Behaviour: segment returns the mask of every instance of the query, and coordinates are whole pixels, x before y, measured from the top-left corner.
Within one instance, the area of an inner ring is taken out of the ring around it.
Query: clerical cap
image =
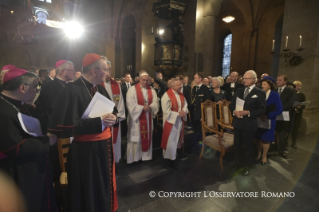
[[[82,67],[85,67],[95,62],[101,58],[101,56],[97,54],[93,53],[88,53],[88,55],[87,53],[83,59]]]
[[[262,77],[264,78],[260,81],[268,80],[274,83],[276,83],[276,82],[273,78],[269,76],[264,76],[266,77]]]
[[[56,68],[57,68],[67,62],[69,61],[66,60],[60,60],[56,62],[55,67]]]
[[[15,68],[16,66],[8,64],[8,65],[3,66],[2,71],[5,70],[9,70]]]
[[[4,83],[20,76],[29,72],[27,71],[26,70],[15,67],[11,69],[4,75],[3,82]]]

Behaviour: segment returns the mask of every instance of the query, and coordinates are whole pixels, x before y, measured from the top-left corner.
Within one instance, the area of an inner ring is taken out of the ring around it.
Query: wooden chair
[[[222,127],[222,131],[223,130],[227,129],[229,131],[233,131],[234,129],[232,125],[233,117],[231,111],[229,109],[229,104],[231,103],[226,100],[224,100],[220,102],[219,101],[218,105],[220,117],[218,121],[218,124]]]
[[[59,158],[61,170],[60,179],[60,183],[59,188],[63,203],[63,211],[67,211],[68,207],[67,194],[68,185],[66,167],[67,159],[67,155],[69,150],[70,144],[70,138],[66,138],[64,139],[58,139],[57,144],[58,146]]]
[[[233,136],[226,135],[223,131],[219,131],[218,128],[217,112],[216,105],[218,105],[210,100],[206,100],[204,103],[201,103],[202,123],[203,144],[201,152],[200,157],[201,158],[204,152],[205,145],[207,145],[212,148],[220,152],[220,156],[219,160],[221,168],[222,171],[223,169],[223,158],[226,152],[230,151],[232,146],[233,146],[234,141]],[[206,136],[206,133],[215,133],[214,135],[210,135]]]

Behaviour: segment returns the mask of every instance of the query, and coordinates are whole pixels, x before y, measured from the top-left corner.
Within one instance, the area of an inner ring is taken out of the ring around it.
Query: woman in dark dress
[[[269,149],[270,143],[274,141],[274,137],[276,124],[276,117],[281,114],[283,110],[279,94],[277,92],[273,91],[275,88],[275,81],[272,77],[266,76],[261,81],[261,86],[264,91],[265,91],[266,95],[266,100],[267,110],[266,114],[261,115],[260,118],[263,121],[267,121],[268,118],[271,122],[271,124],[270,129],[266,129],[258,128],[256,133],[255,136],[257,140],[257,151],[258,155],[256,160],[262,159],[261,160],[261,165],[265,165],[267,161],[267,154]],[[261,155],[262,151],[263,149],[263,155],[262,153]]]
[[[218,102],[224,100],[226,97],[226,91],[225,91],[221,89],[220,90],[221,83],[220,79],[216,77],[213,77],[212,80],[212,101],[214,102]]]
[[[292,134],[292,147],[296,149],[298,148],[296,142],[296,141],[298,134],[298,130],[299,130],[302,119],[303,109],[304,111],[305,106],[303,105],[301,106],[297,106],[295,109],[295,119]],[[300,92],[302,85],[303,84],[299,81],[295,81],[293,84],[296,86],[295,90],[296,90],[298,97],[298,101],[301,102],[305,102],[306,100],[306,98],[304,94]]]

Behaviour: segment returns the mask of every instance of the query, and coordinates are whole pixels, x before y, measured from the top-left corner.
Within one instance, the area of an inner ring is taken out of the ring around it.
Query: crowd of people
[[[154,146],[163,148],[163,156],[173,169],[178,169],[177,150],[181,148],[184,141],[184,129],[193,129],[192,148],[196,151],[200,152],[202,139],[201,117],[201,104],[207,100],[218,102],[225,100],[230,101],[229,108],[233,115],[235,165],[230,169],[235,170],[243,166],[244,170],[243,175],[248,175],[253,162],[260,161],[263,165],[267,164],[267,154],[271,142],[277,140],[279,156],[287,159],[288,136],[292,135],[292,147],[297,148],[296,140],[301,122],[304,105],[296,105],[295,102],[305,102],[305,95],[300,92],[302,85],[301,81],[289,82],[285,75],[278,76],[276,80],[265,73],[258,79],[256,72],[249,70],[242,76],[232,71],[228,77],[212,76],[205,77],[200,73],[196,73],[193,80],[189,85],[189,77],[180,75],[164,80],[162,73],[157,72],[155,78],[150,77],[148,72],[143,70],[133,80],[129,72],[122,78],[111,78],[112,69],[111,63],[106,57],[91,53],[83,57],[82,72],[75,72],[73,62],[66,60],[57,61],[54,69],[42,73],[35,67],[25,70],[12,65],[3,66],[0,76],[1,89],[0,100],[0,169],[10,175],[17,184],[26,200],[28,211],[57,211],[53,182],[58,181],[61,172],[57,144],[58,138],[72,138],[67,160],[69,211],[116,211],[118,207],[117,197],[115,164],[124,158],[129,165],[134,162],[152,160]],[[90,118],[82,116],[97,92],[115,103],[113,112]],[[35,135],[25,130],[24,116],[39,120],[42,131],[42,135]],[[289,121],[277,120],[284,111],[289,113]],[[238,98],[245,101],[242,111],[236,108]],[[270,123],[268,128],[258,127],[258,121]],[[126,138],[127,143],[123,146],[122,138]]]

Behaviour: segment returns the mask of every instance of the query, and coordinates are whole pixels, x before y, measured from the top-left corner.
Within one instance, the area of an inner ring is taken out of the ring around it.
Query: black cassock
[[[97,140],[77,141],[77,137],[102,133],[102,123],[100,117],[88,119],[81,119],[82,116],[95,93],[98,92],[110,99],[104,87],[100,85],[94,86],[83,77],[68,85],[58,97],[58,103],[55,107],[52,114],[49,126],[49,131],[56,134],[62,138],[75,137],[70,147],[67,160],[68,183],[69,197],[69,203],[70,211],[79,212],[88,211],[86,212],[105,211],[114,211],[117,204],[115,187],[116,186],[114,174],[113,151],[112,141],[111,137],[105,140]],[[113,114],[117,113],[116,107],[114,109]]]
[[[46,119],[41,116],[32,106],[28,105],[0,94],[0,166],[0,170],[1,170],[9,174],[15,181],[21,190],[27,204],[27,211],[34,212],[57,211],[53,187],[51,165],[49,157],[49,139],[47,136],[39,137],[34,137],[24,132],[17,117],[18,112],[37,118],[40,122],[43,130],[46,130]]]
[[[57,102],[59,105],[58,99],[60,92],[62,92],[67,85],[68,84],[64,81],[60,80],[59,78],[55,78],[56,79],[52,80],[48,77],[46,83],[43,83],[41,87],[41,92],[39,96],[39,97],[35,103],[36,107],[44,111],[49,119],[50,119],[55,105]],[[59,160],[59,156],[57,144],[56,144],[50,147],[50,153],[51,161],[53,169],[53,178],[54,182],[55,182],[59,181],[60,177],[61,171]]]

